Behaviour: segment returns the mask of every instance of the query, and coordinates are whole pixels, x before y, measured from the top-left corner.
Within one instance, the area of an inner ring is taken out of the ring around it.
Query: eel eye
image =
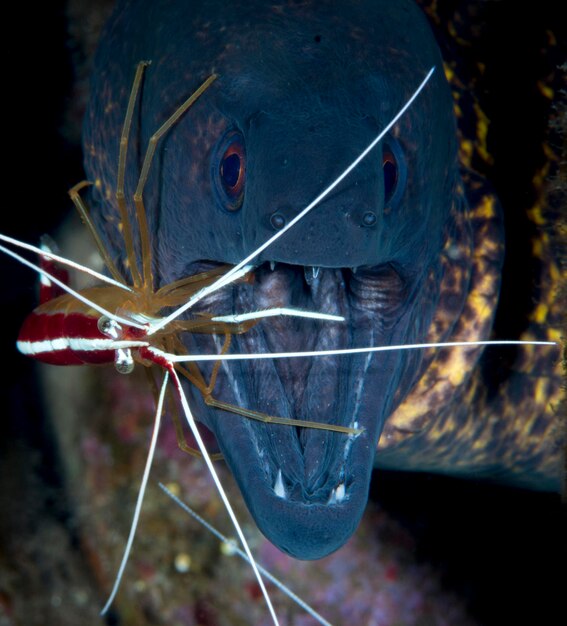
[[[220,152],[221,157],[218,163],[218,167],[214,173],[216,180],[216,187],[226,209],[230,211],[237,211],[241,207],[244,196],[244,190],[246,175],[246,161],[243,136],[238,132],[234,131],[224,138]]]
[[[397,160],[392,150],[386,145],[383,150],[382,161],[384,181],[384,204],[388,204],[391,200],[397,187],[399,173],[398,172],[398,165]]]

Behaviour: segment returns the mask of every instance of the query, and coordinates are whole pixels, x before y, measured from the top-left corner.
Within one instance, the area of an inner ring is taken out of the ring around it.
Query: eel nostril
[[[366,227],[370,227],[376,224],[377,218],[376,214],[375,213],[371,211],[366,211],[368,212],[365,212],[362,218],[362,225]]]
[[[274,212],[270,218],[270,222],[272,226],[275,230],[281,230],[286,224],[286,220],[285,216],[278,212]]]

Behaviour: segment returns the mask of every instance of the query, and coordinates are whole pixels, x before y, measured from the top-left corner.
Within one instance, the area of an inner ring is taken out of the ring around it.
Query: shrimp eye
[[[212,171],[215,178],[217,192],[225,208],[230,211],[237,211],[241,207],[244,196],[244,190],[246,175],[246,161],[243,136],[238,132],[234,131],[225,136],[217,153],[221,155]]]
[[[396,158],[393,152],[386,146],[383,151],[382,162],[384,181],[384,203],[387,204],[391,201],[397,186],[398,180],[398,166]]]
[[[121,330],[121,326],[116,321],[109,318],[105,316],[102,316],[98,319],[97,324],[98,330],[104,335],[113,339],[119,338]]]

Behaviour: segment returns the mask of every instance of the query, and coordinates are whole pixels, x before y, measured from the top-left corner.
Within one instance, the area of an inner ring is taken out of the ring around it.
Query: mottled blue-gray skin
[[[317,196],[363,150],[404,104],[433,65],[438,71],[392,133],[312,213],[257,258],[256,282],[235,285],[205,302],[200,309],[222,314],[283,304],[345,315],[346,324],[281,319],[264,321],[233,341],[232,351],[290,350],[406,343],[424,338],[439,297],[432,277],[440,275],[440,253],[452,221],[458,175],[452,102],[436,43],[422,14],[410,0],[316,1],[121,1],[103,35],[97,57],[85,132],[87,177],[102,180],[102,191],[93,188],[89,201],[116,258],[124,255],[116,227],[115,187],[119,136],[137,62],[150,59],[134,120],[127,169],[128,191],[133,191],[146,143],[153,132],[210,73],[219,73],[219,78],[161,143],[144,196],[155,244],[154,265],[161,285],[196,272],[210,261],[235,264]],[[354,439],[339,433],[263,424],[205,406],[199,393],[190,389],[197,418],[212,430],[260,529],[275,545],[298,559],[321,558],[342,546],[355,530],[365,507],[377,442],[386,420],[413,386],[422,355],[407,351],[362,356],[233,363],[221,370],[214,397],[272,415],[362,427],[365,433]],[[229,197],[221,179],[221,160],[234,141],[245,154],[245,179],[242,198]],[[192,336],[185,340],[188,350],[209,352],[216,349],[211,336]],[[273,490],[280,470],[285,490],[284,497]]]

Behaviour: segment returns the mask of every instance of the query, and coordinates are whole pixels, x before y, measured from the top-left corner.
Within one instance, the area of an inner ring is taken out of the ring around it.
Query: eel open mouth
[[[401,373],[409,358],[399,353],[389,353],[223,362],[213,394],[216,399],[270,415],[364,429],[361,435],[350,435],[326,430],[263,423],[205,406],[198,393],[190,390],[197,404],[196,416],[212,430],[227,461],[261,530],[276,546],[295,557],[306,559],[320,558],[339,548],[355,530],[365,507],[376,445],[385,418],[392,410]],[[191,310],[194,315],[200,311],[222,315],[247,312],[276,307],[292,307],[344,316],[345,323],[283,317],[265,319],[243,334],[234,336],[230,352],[252,353],[320,350],[393,344],[408,338],[398,330],[407,314],[409,280],[395,264],[352,269],[297,266],[268,260],[254,270],[254,281],[237,283],[208,297]],[[185,343],[194,352],[209,353],[220,350],[222,337],[194,334]],[[210,263],[192,264],[191,273],[212,267]],[[199,365],[207,380],[213,365]]]

